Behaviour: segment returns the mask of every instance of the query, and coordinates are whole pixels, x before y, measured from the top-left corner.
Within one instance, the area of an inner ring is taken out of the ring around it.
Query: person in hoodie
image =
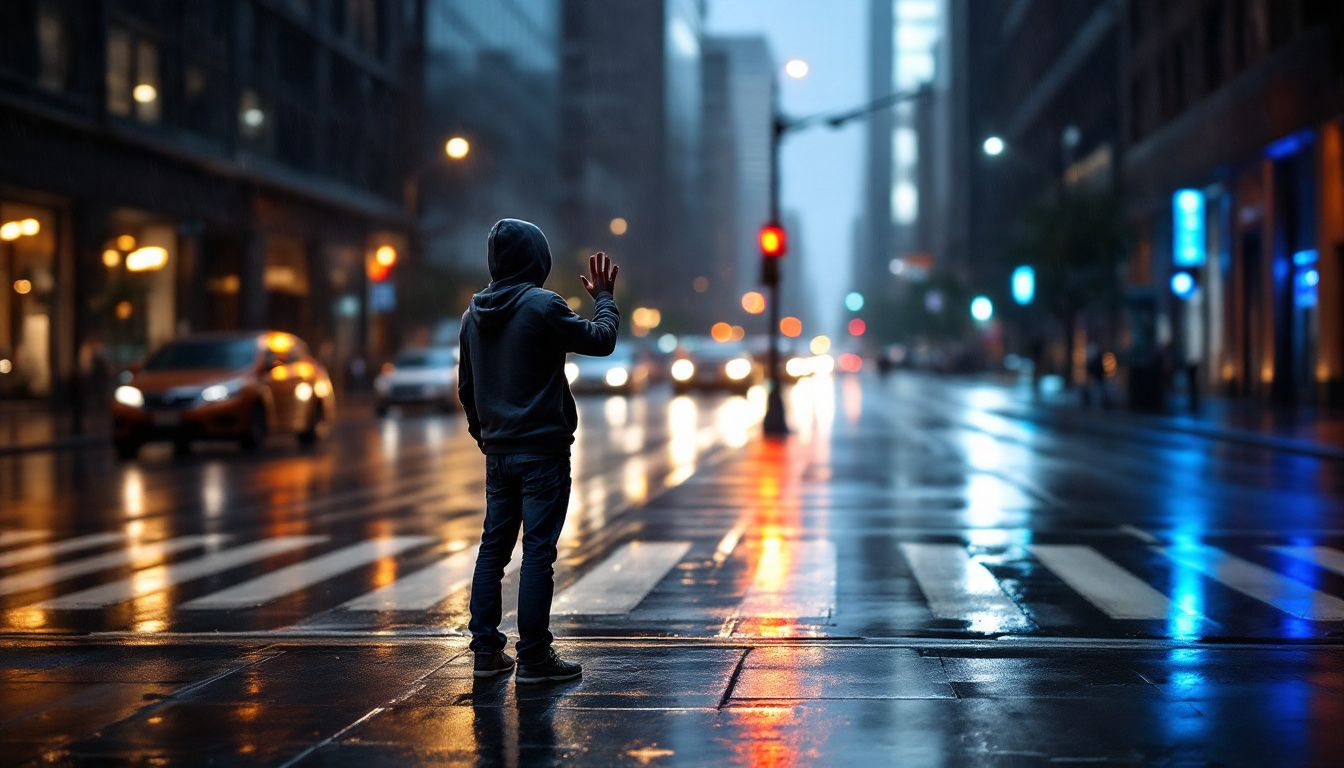
[[[553,565],[570,495],[570,450],[577,424],[577,412],[564,371],[567,353],[606,357],[615,350],[620,316],[612,294],[619,268],[602,252],[589,257],[589,274],[579,278],[596,305],[592,321],[578,316],[561,296],[542,287],[551,269],[551,254],[543,231],[529,222],[505,218],[495,224],[488,236],[489,287],[474,296],[462,320],[460,336],[459,393],[470,433],[486,456],[486,514],[470,595],[470,625],[476,678],[510,672],[515,662],[505,651],[507,637],[497,629],[501,619],[501,581],[521,526],[524,535],[518,606],[517,683],[532,683],[573,679],[581,675],[580,665],[560,659],[553,649],[549,623],[553,586]]]

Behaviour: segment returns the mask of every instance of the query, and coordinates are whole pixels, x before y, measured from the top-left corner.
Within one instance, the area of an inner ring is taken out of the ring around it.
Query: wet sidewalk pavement
[[[1136,411],[1116,402],[1104,408],[1096,399],[1090,404],[1083,404],[1080,393],[1075,390],[1033,394],[1029,378],[977,377],[941,377],[915,374],[914,378],[939,378],[957,388],[990,387],[1003,391],[1005,398],[1000,410],[1004,415],[1036,422],[1051,427],[1126,430],[1138,429],[1181,433],[1219,440],[1334,459],[1344,459],[1344,411],[1307,405],[1273,406],[1248,398],[1241,399],[1204,395],[1195,411],[1186,407],[1182,399],[1161,412]]]
[[[1335,649],[1168,647],[1124,643],[1082,648],[1016,647],[990,641],[961,644],[565,642],[560,650],[584,664],[585,677],[572,683],[519,687],[508,677],[474,681],[462,641],[416,641],[335,646],[320,644],[79,645],[10,643],[3,651],[0,738],[7,764],[291,765],[398,766],[425,764],[532,765],[812,765],[816,764],[1013,765],[1049,762],[1120,764],[1328,765],[1344,746],[1344,733],[1332,727],[1344,714],[1344,654]]]

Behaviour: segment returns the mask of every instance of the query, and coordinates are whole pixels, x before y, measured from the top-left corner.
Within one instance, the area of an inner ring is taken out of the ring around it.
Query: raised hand
[[[590,256],[589,263],[589,276],[580,275],[580,279],[586,291],[594,298],[601,292],[613,292],[616,279],[620,269],[611,259],[602,252],[598,252]]]

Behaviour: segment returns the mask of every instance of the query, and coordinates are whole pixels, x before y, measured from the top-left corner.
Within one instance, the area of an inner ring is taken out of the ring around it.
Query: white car
[[[576,394],[637,394],[645,389],[650,378],[651,366],[638,353],[618,348],[612,355],[604,357],[592,357],[571,355],[565,366],[565,373],[572,392]]]
[[[447,413],[458,408],[457,387],[457,369],[459,350],[455,347],[427,347],[403,350],[390,364],[385,366],[375,380],[374,387],[377,395],[376,410],[379,416],[384,416],[393,405],[432,405]]]

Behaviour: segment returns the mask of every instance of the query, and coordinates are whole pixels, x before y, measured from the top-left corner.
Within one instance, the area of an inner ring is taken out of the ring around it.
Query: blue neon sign
[[[1173,194],[1173,257],[1175,265],[1181,267],[1203,267],[1207,261],[1205,222],[1205,197],[1201,191],[1193,189],[1182,189]]]
[[[1028,265],[1020,265],[1014,269],[1011,278],[1011,291],[1014,301],[1018,304],[1024,306],[1031,304],[1034,298],[1035,290],[1035,275],[1034,268]]]

